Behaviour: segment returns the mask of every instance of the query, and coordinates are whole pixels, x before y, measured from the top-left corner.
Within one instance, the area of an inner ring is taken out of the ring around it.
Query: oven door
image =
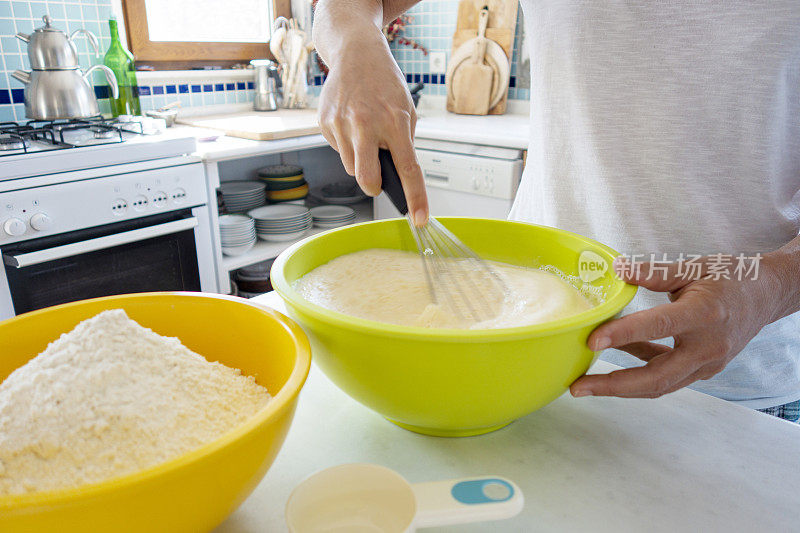
[[[195,230],[201,223],[196,213],[187,209],[19,243],[2,248],[2,256],[8,292],[13,306],[13,315],[64,303],[90,298],[130,293],[156,291],[202,291]],[[4,309],[2,314],[8,315],[8,310]]]

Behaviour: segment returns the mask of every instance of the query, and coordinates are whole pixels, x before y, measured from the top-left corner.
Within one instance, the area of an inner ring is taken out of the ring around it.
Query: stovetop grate
[[[22,140],[23,147],[15,150],[0,151],[0,157],[31,153],[29,143],[32,141],[44,144],[49,147],[36,149],[36,153],[56,150],[121,143],[124,142],[124,133],[143,134],[142,124],[138,122],[128,122],[122,123],[115,119],[107,119],[99,116],[83,119],[55,120],[48,121],[32,120],[23,123],[11,122],[0,122],[0,138]],[[65,140],[65,132],[77,131],[87,129],[93,131],[98,141],[87,144],[73,144]],[[114,135],[110,138],[100,137],[101,132],[109,132]]]

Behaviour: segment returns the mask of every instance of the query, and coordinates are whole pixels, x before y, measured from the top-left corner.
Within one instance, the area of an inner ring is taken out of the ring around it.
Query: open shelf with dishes
[[[282,252],[289,247],[297,242],[308,237],[328,230],[328,228],[323,228],[313,227],[300,238],[291,241],[281,242],[271,242],[262,240],[258,240],[253,248],[243,255],[237,256],[223,256],[222,264],[226,271],[230,272],[246,266],[277,257]],[[372,199],[368,199],[358,203],[350,205],[356,212],[356,220],[352,223],[359,223],[373,220],[373,208]]]

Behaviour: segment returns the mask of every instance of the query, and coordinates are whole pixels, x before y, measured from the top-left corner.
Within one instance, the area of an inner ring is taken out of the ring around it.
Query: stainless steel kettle
[[[266,59],[256,59],[249,62],[255,68],[254,99],[254,109],[258,111],[273,111],[278,108],[280,96],[280,77],[274,62]]]
[[[91,73],[98,69],[103,71],[111,88],[113,97],[118,99],[119,93],[117,81],[113,71],[104,65],[95,65],[82,74],[80,68],[52,70],[14,71],[11,75],[25,85],[25,105],[26,117],[37,120],[46,120],[86,118],[100,114],[98,104],[90,77]]]
[[[64,69],[72,69],[79,66],[77,49],[74,40],[77,34],[82,34],[87,38],[95,53],[95,57],[99,57],[99,48],[96,36],[91,32],[85,29],[77,29],[69,36],[64,32],[51,26],[52,20],[47,14],[42,17],[45,24],[42,28],[36,28],[32,34],[26,34],[21,32],[16,34],[17,38],[28,44],[27,50],[31,68],[35,70]]]

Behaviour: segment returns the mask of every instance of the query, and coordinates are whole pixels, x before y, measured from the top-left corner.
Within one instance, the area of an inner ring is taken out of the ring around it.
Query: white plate
[[[237,241],[245,241],[251,239],[256,235],[256,231],[252,231],[245,234],[235,235],[221,235],[221,242],[225,243]]]
[[[353,220],[357,217],[354,215],[346,217],[328,218],[313,218],[314,223],[331,223],[347,221]]]
[[[263,182],[257,181],[232,181],[221,183],[220,188],[223,194],[243,195],[247,195],[266,190],[266,186]]]
[[[248,215],[257,220],[274,221],[278,222],[293,219],[297,217],[308,216],[309,210],[307,207],[293,204],[275,204],[261,207],[251,210]]]
[[[310,214],[306,213],[302,213],[300,214],[286,217],[267,219],[256,218],[254,223],[257,225],[260,224],[273,224],[290,223],[295,221],[306,220],[311,220],[312,218]],[[272,206],[262,206],[265,207],[274,207]],[[250,211],[257,211],[255,209]],[[299,205],[294,207],[300,207]]]
[[[309,219],[310,220],[302,220],[284,224],[257,224],[255,227],[256,230],[265,229],[270,230],[274,230],[294,228],[305,225],[309,225],[313,222]]]
[[[257,193],[245,195],[236,195],[223,193],[223,197],[227,200],[234,201],[244,201],[256,199],[266,197],[266,191],[261,193]]]
[[[224,231],[220,232],[221,237],[226,238],[232,238],[246,236],[251,234],[255,232],[255,228],[247,228],[247,229],[232,231]]]
[[[291,233],[279,234],[259,234],[258,236],[263,240],[273,242],[284,242],[293,240],[298,239],[308,232],[308,228],[301,231]]]
[[[249,217],[241,215],[223,215],[219,217],[219,225],[222,227],[228,227],[235,226],[252,224],[254,220]]]
[[[251,223],[246,225],[232,226],[224,226],[219,229],[222,234],[227,234],[240,233],[249,231],[254,230],[255,224],[251,222]]]
[[[344,226],[348,225],[353,224],[353,221],[345,221],[347,222],[331,223],[315,223],[314,226],[323,229],[330,229]]]
[[[287,227],[305,224],[310,222],[313,220],[309,217],[305,217],[300,219],[284,222],[276,223],[256,223],[253,227],[260,228],[272,228]]]
[[[339,205],[327,205],[315,207],[310,209],[310,213],[314,219],[343,219],[351,216],[355,216],[355,211],[351,208]]]
[[[266,201],[266,196],[262,197],[258,197],[247,199],[235,199],[224,197],[223,198],[226,205],[232,205],[239,204],[237,205],[248,204],[252,204],[260,202]]]
[[[243,245],[227,247],[225,246],[222,247],[222,254],[229,256],[239,256],[244,254],[251,250],[255,244],[255,239],[254,241],[247,243]]]
[[[229,234],[234,233],[240,233],[250,231],[256,226],[252,222],[246,225],[230,226],[226,226],[220,227],[220,232],[224,234],[227,233]]]
[[[276,235],[294,233],[300,231],[306,231],[312,227],[311,223],[303,226],[291,228],[292,229],[270,230],[258,230],[256,235]]]

